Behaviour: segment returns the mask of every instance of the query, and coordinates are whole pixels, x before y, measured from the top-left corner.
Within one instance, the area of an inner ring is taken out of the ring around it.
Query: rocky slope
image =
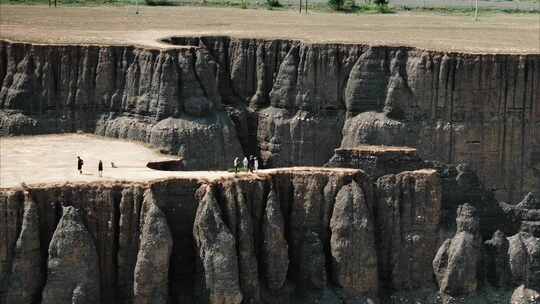
[[[540,192],[540,55],[480,55],[432,52],[412,48],[370,47],[359,45],[314,44],[282,40],[231,39],[226,37],[183,38],[174,36],[166,41],[180,47],[164,50],[101,46],[46,45],[0,42],[0,130],[2,134],[24,134],[86,131],[108,136],[133,139],[149,143],[166,152],[183,156],[188,168],[224,168],[236,155],[259,154],[267,166],[321,165],[327,162],[337,147],[351,148],[363,143],[415,146],[424,159],[449,162],[468,161],[486,185],[494,189],[499,198],[516,200],[529,191]]]

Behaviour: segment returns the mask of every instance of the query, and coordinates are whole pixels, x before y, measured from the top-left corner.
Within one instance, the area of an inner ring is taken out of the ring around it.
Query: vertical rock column
[[[27,194],[25,200],[25,210],[21,230],[16,245],[14,253],[14,258],[8,282],[8,288],[2,303],[19,304],[33,303],[39,298],[44,280],[44,274],[41,267],[41,246],[39,236],[39,217],[37,205]]]
[[[331,237],[330,243],[331,247],[333,275],[336,283],[343,288],[347,302],[358,300],[364,296],[376,297],[378,286],[377,254],[375,246],[374,224],[372,213],[363,190],[355,181],[342,187],[337,195],[333,213],[330,221]]]
[[[204,193],[198,207],[193,229],[193,235],[195,242],[195,247],[198,253],[199,281],[200,285],[196,291],[203,302],[207,302],[210,304],[241,304],[243,297],[240,290],[238,262],[235,239],[230,230],[223,221],[221,212],[213,192],[215,190],[208,186],[202,186],[206,188],[200,190]]]
[[[377,179],[376,188],[378,200],[376,208],[379,243],[379,253],[382,281],[389,285],[384,287],[399,290],[409,290],[432,287],[432,268],[431,263],[437,250],[439,230],[441,221],[441,186],[439,177],[435,170],[405,171],[395,175],[386,175]]]
[[[476,209],[468,203],[458,208],[456,221],[457,227],[457,231],[454,237],[445,241],[439,249],[433,261],[433,268],[440,290],[443,295],[456,296],[466,295],[474,292],[478,289],[479,285],[478,277],[481,254],[481,238],[479,232],[480,223]]]
[[[268,288],[271,290],[276,290],[281,288],[285,282],[289,264],[288,249],[288,245],[285,238],[285,225],[283,216],[281,212],[280,205],[274,190],[271,190],[268,196],[265,213],[263,220],[263,237],[262,262],[264,266],[264,272]]]
[[[135,304],[164,304],[168,303],[169,294],[168,285],[169,261],[172,249],[173,240],[164,213],[154,204],[151,192],[148,190],[145,194],[145,202],[147,210],[145,217],[140,239],[140,247],[137,257],[137,261],[134,272],[134,283],[133,290]]]
[[[66,303],[91,304],[100,304],[100,290],[98,256],[94,242],[91,235],[83,223],[80,211],[71,206],[63,208],[63,215],[53,235],[49,248],[49,253],[47,273],[47,282],[43,291],[42,298],[42,304],[62,304]]]

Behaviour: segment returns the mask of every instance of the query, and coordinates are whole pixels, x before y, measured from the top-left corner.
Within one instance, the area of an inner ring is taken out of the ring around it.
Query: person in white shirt
[[[247,157],[244,157],[243,162],[243,166],[246,171],[248,169],[248,165],[249,163]]]

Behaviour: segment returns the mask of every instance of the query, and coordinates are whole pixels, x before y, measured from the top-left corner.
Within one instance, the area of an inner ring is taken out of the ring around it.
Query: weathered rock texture
[[[374,179],[376,179],[387,174],[396,174],[405,171],[413,171],[419,169],[432,167],[432,165],[422,160],[417,154],[416,149],[408,147],[395,147],[372,145],[362,145],[349,149],[340,148],[335,150],[333,157],[324,165],[328,167],[361,169]]]
[[[331,233],[331,248],[333,268],[336,283],[346,289],[346,297],[354,299],[370,293],[376,297],[375,293],[378,289],[377,251],[375,246],[374,219],[363,189],[354,182],[341,188],[337,195],[330,223]]]
[[[134,271],[134,283],[133,287],[134,297],[134,303],[139,304],[165,304],[169,302],[168,279],[169,265],[173,242],[166,218],[162,211],[154,204],[152,195],[149,190],[145,198],[144,207],[147,209],[140,238],[140,246]]]
[[[12,269],[8,269],[9,285],[2,302],[15,304],[34,303],[40,299],[40,294],[44,280],[44,273],[42,267],[42,262],[38,208],[31,198],[27,197],[25,203],[23,221],[13,256]]]
[[[457,229],[456,235],[451,239],[447,239],[440,247],[433,261],[433,268],[439,287],[441,293],[452,296],[459,296],[473,293],[479,289],[479,275],[481,271],[481,237],[479,233],[479,219],[476,209],[470,205],[466,204],[459,207],[458,214],[456,219]]]
[[[437,220],[426,227],[415,226],[409,213],[427,216],[440,208],[440,185],[434,171],[412,171],[397,176],[404,184],[386,184],[387,193],[410,193],[410,198],[395,203],[411,210],[399,215],[403,231],[382,235],[377,227],[392,225],[378,215],[378,189],[364,173],[358,170],[313,169],[282,170],[258,175],[252,174],[212,182],[184,179],[169,179],[142,184],[132,183],[100,183],[41,186],[19,190],[4,190],[0,192],[0,231],[2,235],[2,275],[0,299],[13,303],[97,303],[236,303],[282,304],[323,302],[340,303],[357,303],[361,301],[377,301],[387,296],[381,277],[381,265],[396,265],[394,272],[404,278],[392,288],[411,288],[423,283],[430,284],[431,271],[418,262],[418,274],[413,272],[392,254],[380,255],[389,250],[399,251],[399,259],[422,258],[428,263],[435,250],[431,243]],[[412,233],[416,234],[421,248],[381,248],[387,237],[406,237]],[[403,282],[406,277],[415,282],[408,285]]]
[[[100,302],[100,288],[98,259],[96,247],[92,238],[85,226],[79,210],[70,206],[64,208],[62,217],[53,235],[49,246],[48,255],[47,278],[42,297],[42,303],[46,304],[53,303],[81,303],[96,304]]]
[[[441,225],[441,189],[438,174],[433,170],[422,170],[405,172],[394,175],[387,175],[379,178],[376,183],[378,198],[376,209],[378,226],[380,271],[387,287],[397,290],[412,290],[433,287],[431,264],[440,243],[439,236]]]
[[[0,134],[28,134],[84,131],[112,137],[131,139],[148,143],[165,152],[182,156],[187,168],[224,168],[233,157],[242,154],[234,126],[223,109],[221,98],[217,93],[216,65],[205,49],[187,49],[171,51],[140,49],[129,47],[65,46],[53,46],[0,42],[0,81],[2,85],[0,92]]]
[[[23,134],[83,131],[147,142],[167,152],[183,156],[188,168],[223,168],[236,156],[243,153],[259,154],[268,166],[307,165],[323,165],[331,157],[335,148],[353,148],[360,144],[414,145],[421,157],[452,163],[466,161],[478,172],[481,180],[501,198],[516,199],[529,191],[540,192],[540,85],[540,55],[505,55],[445,53],[400,47],[371,47],[360,45],[314,44],[283,40],[232,39],[225,37],[182,38],[172,37],[167,42],[188,47],[165,50],[154,50],[129,47],[81,46],[60,45],[54,46],[0,42],[0,129],[2,134]]]

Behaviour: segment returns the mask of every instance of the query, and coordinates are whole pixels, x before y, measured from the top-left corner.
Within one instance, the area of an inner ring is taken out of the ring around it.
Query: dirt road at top
[[[246,10],[229,8],[169,7],[140,7],[141,14],[135,15],[135,7],[68,7],[50,8],[42,6],[2,5],[0,9],[0,39],[30,42],[126,45],[136,45],[150,47],[168,47],[157,40],[170,35],[226,35],[237,37],[301,39],[308,42],[363,43],[373,45],[412,46],[424,49],[476,53],[540,53],[540,16],[531,14],[520,15],[508,14],[498,14],[481,17],[479,22],[474,22],[470,16],[446,16],[424,13],[411,13],[363,15],[322,13],[311,13],[302,16],[293,11]]]

